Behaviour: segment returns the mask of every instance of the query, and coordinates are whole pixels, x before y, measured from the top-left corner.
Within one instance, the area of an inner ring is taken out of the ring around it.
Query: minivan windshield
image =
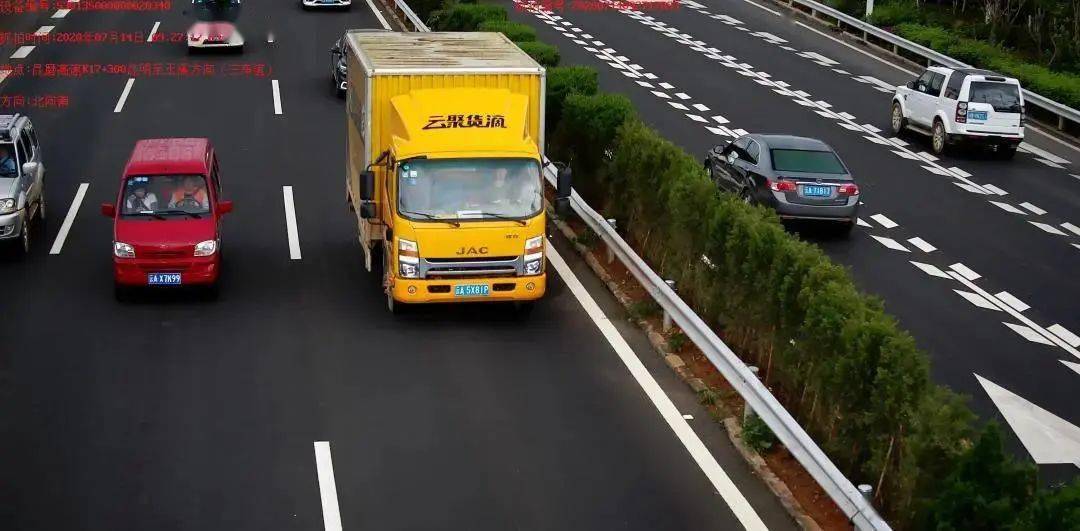
[[[1021,113],[1021,102],[1018,86],[1010,83],[992,82],[971,82],[969,101],[973,103],[984,103],[992,105],[994,110],[1000,112]]]
[[[151,216],[155,217],[172,216],[197,217],[210,211],[210,200],[205,178],[201,175],[143,175],[129,177],[124,184],[121,206],[121,213],[125,216]]]
[[[830,151],[799,150],[791,149],[770,149],[774,170],[781,171],[836,174],[847,174],[847,170],[836,155]]]
[[[438,219],[460,220],[465,219],[497,219],[501,218],[522,219],[536,215],[542,207],[542,188],[539,163],[532,159],[415,159],[402,162],[398,170],[399,212],[405,217],[419,221]]]

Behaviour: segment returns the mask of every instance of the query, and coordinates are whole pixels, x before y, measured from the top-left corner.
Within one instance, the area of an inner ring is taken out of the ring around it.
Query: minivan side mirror
[[[218,212],[223,215],[229,213],[233,211],[233,201],[220,201],[218,204]]]
[[[39,165],[37,162],[26,162],[21,167],[23,175],[33,175],[37,172]]]
[[[371,201],[374,199],[375,191],[375,178],[373,170],[366,170],[361,176],[360,189],[359,193],[361,201]]]
[[[111,218],[115,218],[116,214],[116,208],[114,204],[108,203],[103,203],[101,206],[101,214],[106,217]]]

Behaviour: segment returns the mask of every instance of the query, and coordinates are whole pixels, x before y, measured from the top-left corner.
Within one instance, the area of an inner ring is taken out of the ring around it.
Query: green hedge
[[[508,21],[508,15],[506,10],[503,6],[488,4],[451,4],[446,7],[432,13],[427,22],[428,26],[434,31],[476,31],[481,23],[488,21]]]
[[[540,42],[521,42],[515,41],[517,45],[545,68],[549,68],[557,66],[560,60],[560,54],[557,47]]]
[[[547,138],[552,138],[561,118],[564,100],[571,94],[590,95],[596,94],[598,90],[598,74],[596,70],[588,67],[580,66],[567,66],[547,69],[546,88],[546,112],[545,117]]]
[[[876,501],[897,528],[965,529],[969,512],[991,506],[998,508],[1011,493],[1024,492],[1037,509],[983,514],[981,522],[994,516],[1006,527],[1066,529],[1080,524],[1080,484],[1058,492],[1036,492],[1034,477],[1010,471],[1024,469],[1004,453],[990,426],[975,441],[974,416],[959,396],[930,382],[928,357],[885,311],[881,301],[860,292],[845,269],[831,261],[820,249],[787,233],[772,210],[745,205],[735,197],[719,193],[699,161],[638,120],[632,104],[623,96],[604,94],[567,96],[551,151],[564,158],[572,154],[576,190],[607,216],[614,217],[641,255],[665,278],[674,279],[681,294],[705,321],[718,324],[725,339],[751,364],[758,365],[781,400],[845,474],[855,482],[879,486]],[[974,462],[984,469],[997,469],[1000,481],[984,484],[970,480]],[[1023,507],[1012,502],[1004,507],[1016,510]],[[1034,527],[1023,527],[1023,522],[1037,522]]]
[[[531,42],[536,40],[536,31],[529,25],[516,22],[501,20],[489,20],[482,21],[475,30],[483,32],[496,32],[503,33],[506,37],[512,41]]]

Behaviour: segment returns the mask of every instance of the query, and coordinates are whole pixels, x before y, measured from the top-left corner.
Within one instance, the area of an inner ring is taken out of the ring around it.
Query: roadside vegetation
[[[675,279],[680,294],[747,362],[761,367],[766,383],[836,464],[854,482],[874,485],[875,503],[895,527],[902,529],[1080,529],[1080,483],[1041,489],[1035,466],[1015,459],[1005,450],[1000,429],[993,422],[979,427],[963,398],[931,381],[928,357],[885,311],[882,301],[859,291],[848,272],[814,246],[785,231],[775,214],[717,191],[698,159],[665,139],[639,118],[633,105],[625,96],[600,92],[595,69],[578,66],[558,66],[558,55],[536,39],[535,31],[508,22],[506,9],[496,5],[456,3],[440,4],[428,1],[419,10],[434,31],[501,30],[548,67],[546,117],[549,157],[572,162],[576,190],[607,217],[615,218],[624,236],[663,278]],[[745,427],[752,444],[765,450],[774,442],[764,423]],[[657,311],[655,305],[642,304],[632,310],[642,315]]]

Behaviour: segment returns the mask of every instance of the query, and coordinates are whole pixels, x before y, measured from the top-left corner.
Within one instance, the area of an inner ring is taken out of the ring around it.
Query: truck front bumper
[[[397,301],[410,304],[426,303],[530,301],[541,298],[546,290],[546,274],[531,276],[482,278],[438,279],[412,279],[396,278],[392,287],[393,298]],[[455,288],[459,285],[484,285],[488,287],[488,296],[455,296]]]

